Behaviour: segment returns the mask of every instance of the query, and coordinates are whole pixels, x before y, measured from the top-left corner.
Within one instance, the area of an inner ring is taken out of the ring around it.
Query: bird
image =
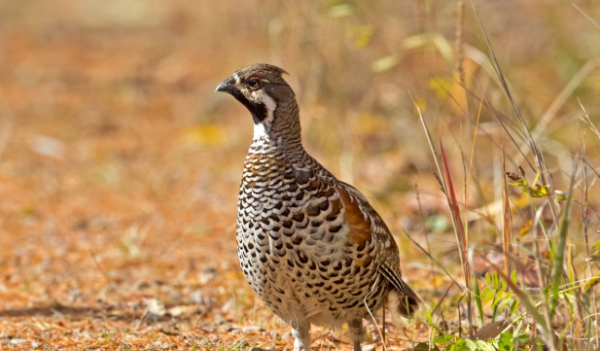
[[[278,67],[263,62],[243,67],[217,86],[216,91],[230,94],[250,111],[254,125],[252,142],[245,160],[238,199],[236,237],[240,266],[251,288],[278,317],[291,327],[294,339],[294,351],[309,351],[311,347],[310,327],[316,325],[337,328],[347,323],[354,351],[361,351],[361,343],[365,338],[364,319],[381,308],[390,293],[398,294],[398,312],[405,316],[411,316],[418,308],[420,300],[415,292],[403,281],[400,269],[399,249],[389,229],[362,193],[352,186],[338,179],[307,152],[302,143],[299,107],[293,90],[283,77],[288,72]]]

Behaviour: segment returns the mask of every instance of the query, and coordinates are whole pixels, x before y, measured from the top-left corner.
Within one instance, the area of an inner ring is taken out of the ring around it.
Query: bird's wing
[[[360,248],[368,244],[368,242],[374,242],[378,248],[377,252],[378,268],[379,273],[388,280],[399,294],[401,302],[399,308],[400,312],[405,315],[409,315],[413,311],[417,309],[419,300],[417,296],[407,284],[402,279],[400,268],[400,260],[398,247],[390,231],[385,223],[376,211],[372,207],[364,196],[355,188],[345,183],[341,183],[337,188],[339,194],[345,210],[345,219],[350,228],[348,239],[349,244],[356,245]]]
[[[327,172],[325,176],[308,167],[302,169],[293,167],[293,171],[297,184],[314,198],[325,199],[317,201],[307,209],[308,216],[318,216],[320,212],[331,205],[330,216],[337,217],[343,210],[344,222],[349,228],[346,245],[354,248],[353,252],[356,254],[355,261],[364,268],[368,268],[373,260],[377,260],[377,271],[395,288],[401,299],[399,310],[404,316],[417,309],[419,299],[407,284],[403,282],[400,267],[400,260],[398,247],[389,229],[383,220],[369,203],[365,196],[352,186],[336,179]]]
[[[345,219],[350,228],[350,232],[348,236],[348,241],[350,245],[357,244],[360,248],[367,242],[374,242],[378,248],[378,264],[381,272],[398,290],[403,291],[402,279],[399,265],[400,261],[398,247],[386,224],[368,202],[364,195],[353,187],[345,183],[341,183],[337,188],[339,194],[345,210]]]

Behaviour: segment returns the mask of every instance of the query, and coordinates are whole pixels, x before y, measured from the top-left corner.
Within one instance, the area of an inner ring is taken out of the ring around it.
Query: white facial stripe
[[[277,107],[277,105],[273,98],[272,98],[261,90],[257,90],[259,91],[253,91],[252,94],[252,100],[255,101],[259,101],[263,103],[266,107],[267,111],[267,115],[264,121],[262,122],[268,122],[268,123],[272,122],[273,118],[273,114]]]
[[[265,104],[267,111],[267,117],[262,121],[254,125],[254,138],[255,140],[267,135],[274,117],[274,112],[277,107],[275,100],[261,90],[253,92],[254,99],[258,100]]]
[[[268,123],[272,122],[274,115],[273,117],[274,112],[277,107],[277,105],[273,98],[266,94],[261,92],[261,100],[265,105],[267,108],[267,117],[265,121],[270,122]]]

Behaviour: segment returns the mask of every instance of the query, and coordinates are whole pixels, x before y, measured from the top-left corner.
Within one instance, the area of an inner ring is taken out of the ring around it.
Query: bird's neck
[[[266,144],[275,145],[284,152],[286,156],[292,163],[299,164],[304,164],[310,161],[311,158],[305,150],[302,144],[299,110],[297,105],[294,100],[294,103],[278,106],[273,114],[273,118],[259,122],[254,124],[254,133],[253,144],[261,143]]]

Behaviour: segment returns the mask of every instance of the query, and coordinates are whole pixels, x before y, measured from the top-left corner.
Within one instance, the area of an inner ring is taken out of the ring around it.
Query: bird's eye
[[[248,80],[248,84],[250,87],[255,88],[259,86],[260,82],[261,81],[257,78],[252,78]]]

